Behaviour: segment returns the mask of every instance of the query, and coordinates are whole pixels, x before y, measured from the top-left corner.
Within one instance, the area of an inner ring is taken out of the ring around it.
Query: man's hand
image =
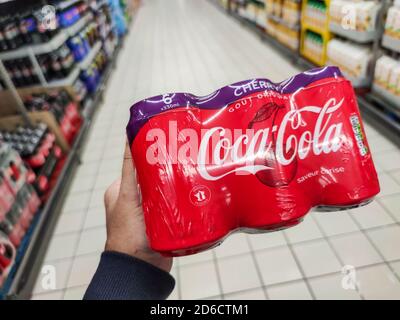
[[[145,227],[143,213],[139,197],[135,169],[133,165],[131,153],[127,142],[124,156],[122,172],[122,178],[112,183],[105,193],[104,199],[106,212],[107,238],[105,250],[110,251],[116,251],[130,255],[140,259],[168,272],[172,269],[172,258],[167,258],[152,250],[149,246],[145,231]]]

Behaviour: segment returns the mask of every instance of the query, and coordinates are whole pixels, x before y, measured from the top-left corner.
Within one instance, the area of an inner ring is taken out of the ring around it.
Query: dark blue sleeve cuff
[[[174,278],[168,273],[146,262],[131,256],[121,253],[110,251],[106,251],[102,253],[100,262],[96,272],[84,296],[83,300],[159,300],[167,298],[174,288],[175,284]]]

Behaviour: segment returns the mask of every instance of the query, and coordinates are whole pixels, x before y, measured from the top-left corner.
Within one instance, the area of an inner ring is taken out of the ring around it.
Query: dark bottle
[[[62,118],[64,115],[64,106],[62,105],[62,101],[60,100],[58,96],[59,92],[57,91],[54,92],[49,94],[48,99],[47,97],[47,102],[50,106],[50,110],[54,115],[57,121],[60,122]]]
[[[19,16],[19,28],[23,42],[26,44],[32,44],[33,42],[33,34],[35,33],[36,29],[36,22],[34,18],[30,12],[25,12]]]
[[[31,75],[29,71],[29,69],[25,61],[25,59],[18,59],[17,62],[17,66],[18,64],[20,71],[21,69],[22,77],[24,85],[28,86],[33,84],[32,82]]]
[[[64,89],[61,89],[58,93],[57,97],[64,108],[72,101],[70,96],[68,92]]]
[[[20,30],[19,26],[20,22],[19,19],[19,15],[15,15],[11,18],[14,22],[15,26],[15,40],[17,47],[18,48],[22,46],[24,44],[22,36]]]
[[[18,79],[17,82],[18,82],[20,87],[22,87],[27,85],[30,84],[26,82],[22,71],[23,67],[23,64],[21,64],[21,60],[20,59],[16,59],[15,61],[14,59],[14,73],[17,79]]]
[[[11,64],[11,61],[3,61],[3,64],[5,68],[6,69],[9,76],[14,85],[17,86],[15,77],[13,68]]]
[[[31,63],[32,62],[28,61],[29,70],[31,75],[32,82],[35,84],[40,84],[40,81],[35,69]]]
[[[45,54],[38,56],[37,59],[42,72],[47,82],[52,80],[52,76],[49,58],[50,57],[46,54]]]
[[[3,28],[3,32],[5,40],[6,38],[7,45],[9,50],[13,50],[17,48],[19,44],[18,38],[19,36],[19,32],[16,24],[14,19],[10,16],[6,16],[4,19]]]
[[[18,68],[15,62],[15,60],[9,60],[4,62],[5,67],[7,70],[12,81],[16,87],[20,87],[23,86],[22,74]]]
[[[29,79],[28,81],[30,85],[38,84],[40,82],[38,77],[31,62],[29,58],[25,58],[21,63],[23,67],[23,73],[25,78]]]
[[[0,17],[0,51],[4,51],[8,50],[8,47],[6,39],[4,33],[4,18],[2,17]]]
[[[63,72],[62,71],[62,66],[59,57],[56,52],[54,52],[50,54],[50,61],[52,73],[54,78],[59,79],[63,78],[64,76]]]

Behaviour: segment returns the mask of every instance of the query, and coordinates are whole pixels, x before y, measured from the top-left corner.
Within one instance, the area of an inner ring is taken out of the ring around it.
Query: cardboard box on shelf
[[[64,136],[61,131],[59,126],[53,114],[47,111],[37,111],[35,112],[29,112],[28,115],[31,121],[34,123],[42,122],[46,124],[51,132],[55,135],[57,143],[64,153],[66,153],[69,151],[70,147]],[[10,116],[0,117],[0,129],[12,131],[13,130],[20,125],[24,125],[25,123],[23,117],[20,115],[12,115]]]
[[[19,114],[16,102],[9,90],[0,90],[0,98],[1,104],[0,113],[0,117],[15,115]],[[17,90],[19,94],[22,99],[34,93],[38,93],[49,92],[62,89],[66,90],[75,103],[79,103],[77,100],[75,91],[74,91],[73,87],[68,86],[66,87],[41,87],[33,87],[18,89]]]

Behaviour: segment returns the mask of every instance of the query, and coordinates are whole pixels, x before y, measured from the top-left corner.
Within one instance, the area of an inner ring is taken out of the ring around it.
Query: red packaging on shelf
[[[1,232],[0,233],[0,287],[1,287],[9,272],[15,260],[16,252],[15,248],[6,235]]]
[[[0,222],[2,221],[7,213],[11,208],[15,200],[15,196],[11,189],[9,184],[4,178],[1,172],[0,174]]]
[[[167,94],[146,99],[133,105],[127,131],[141,193],[147,234],[151,247],[164,255],[175,256],[195,253],[217,245],[229,234],[235,231],[255,232],[279,230],[299,223],[312,208],[317,207],[327,210],[338,210],[366,204],[380,191],[379,184],[361,119],[354,91],[349,81],[344,78],[337,67],[325,67],[311,70],[297,75],[281,83],[273,83],[265,79],[254,79],[227,86],[207,96],[199,97],[184,93]]]
[[[11,243],[7,238],[6,236],[0,233],[0,268],[3,268],[3,270],[10,266],[13,262],[15,255],[15,249]]]

